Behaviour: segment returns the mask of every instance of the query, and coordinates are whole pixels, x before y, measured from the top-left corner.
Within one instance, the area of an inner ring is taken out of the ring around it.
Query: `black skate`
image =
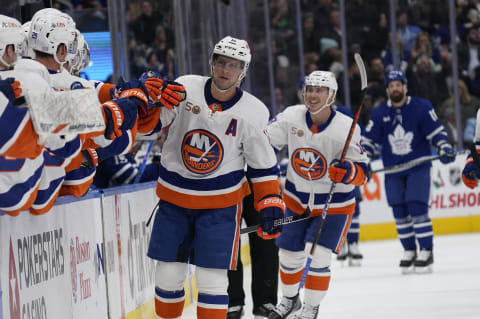
[[[407,274],[412,272],[413,271],[413,267],[417,256],[416,251],[417,250],[405,250],[404,255],[401,260],[399,265],[403,274]]]
[[[244,313],[243,306],[233,306],[228,308],[226,319],[241,319]]]
[[[255,319],[268,318],[270,313],[275,309],[275,306],[271,303],[267,303],[257,307],[256,306],[253,310],[253,313],[255,317]]]
[[[345,241],[340,251],[337,255],[337,260],[341,262],[345,262],[348,256],[348,253],[347,244]]]
[[[350,266],[361,266],[363,258],[363,256],[360,252],[359,247],[358,249],[358,244],[357,242],[353,242],[348,245],[349,267]]]
[[[286,297],[282,297],[281,301],[269,315],[268,319],[283,319],[287,318],[294,313],[300,309],[302,305],[299,297],[299,293],[295,296],[290,298]]]
[[[315,306],[314,306],[307,304],[304,303],[300,312],[297,312],[293,318],[294,319],[316,319],[318,314],[319,309],[319,305]]]
[[[415,272],[418,273],[422,274],[431,273],[433,270],[433,253],[431,249],[421,249],[419,255],[415,261],[414,265],[415,267]]]

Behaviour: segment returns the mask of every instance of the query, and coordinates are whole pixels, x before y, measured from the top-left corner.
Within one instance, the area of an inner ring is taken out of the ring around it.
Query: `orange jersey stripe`
[[[31,120],[29,120],[13,144],[1,156],[9,156],[17,158],[35,158],[41,154],[43,150],[43,145],[37,145],[38,136],[35,131]]]
[[[303,272],[304,269],[302,268],[301,270],[295,273],[285,273],[281,268],[280,271],[280,275],[282,283],[286,285],[291,285],[299,283],[301,280],[301,279]]]
[[[21,211],[29,209],[31,206],[35,201],[38,191],[40,183],[39,183],[35,189],[30,195],[26,203],[21,207],[19,209],[10,211],[11,210],[2,210],[2,211],[11,216],[17,216],[19,215]]]
[[[183,311],[184,305],[184,299],[181,301],[173,303],[166,303],[161,301],[156,298],[155,299],[155,311],[157,315],[158,316],[162,318],[177,318],[181,316]]]
[[[283,198],[287,207],[295,213],[300,214],[304,213],[305,209],[302,205],[293,198],[284,193]],[[353,215],[355,208],[355,203],[350,204],[350,205],[342,207],[329,207],[327,214],[328,215],[344,214]],[[317,216],[321,216],[323,209],[314,209],[312,212],[312,217]]]
[[[197,307],[197,318],[200,319],[225,319],[226,317],[227,311],[226,307],[225,309],[209,309],[198,306]]]
[[[343,245],[344,242],[348,232],[353,217],[353,213],[351,214],[349,214],[348,217],[346,224],[344,227],[341,237],[337,246],[335,250],[336,253],[339,253],[340,250]],[[355,208],[355,203],[353,205]]]
[[[51,210],[52,207],[54,206],[55,202],[59,195],[59,192],[55,192],[57,193],[51,199],[44,207],[36,209],[32,207],[30,207],[30,213],[33,215],[41,215],[46,213]]]
[[[183,208],[194,209],[210,209],[230,207],[239,203],[243,200],[244,197],[251,193],[247,181],[237,190],[227,194],[211,195],[201,196],[203,195],[191,195],[177,192],[166,187],[157,182],[156,194],[161,199]]]
[[[305,288],[308,289],[320,291],[327,291],[329,286],[330,278],[332,277],[328,276],[317,276],[307,275],[307,277],[305,283]]]
[[[62,185],[60,191],[60,196],[68,195],[72,195],[76,197],[82,197],[89,189],[93,181],[93,175],[89,180],[81,184],[71,185]]]
[[[230,270],[236,270],[237,268],[238,256],[239,243],[240,229],[241,224],[242,208],[242,202],[240,202],[237,206],[237,211],[236,216],[237,224],[235,232],[235,237],[233,245],[234,245],[232,254],[232,258],[230,264]]]

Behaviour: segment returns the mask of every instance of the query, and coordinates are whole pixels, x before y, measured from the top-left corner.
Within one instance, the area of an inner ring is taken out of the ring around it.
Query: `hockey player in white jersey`
[[[266,131],[272,145],[279,150],[287,146],[289,159],[285,189],[283,194],[287,209],[286,217],[304,213],[311,195],[313,197],[312,218],[285,225],[277,243],[279,249],[281,289],[283,296],[279,304],[268,316],[273,319],[286,318],[301,309],[294,318],[315,319],[318,313],[319,305],[327,292],[330,280],[330,268],[332,253],[338,253],[342,246],[355,209],[355,187],[364,184],[368,170],[368,159],[360,143],[360,127],[356,126],[344,163],[339,162],[352,122],[351,118],[335,110],[331,107],[335,100],[337,89],[337,83],[333,73],[324,71],[315,71],[306,77],[304,88],[305,105],[295,105],[287,108],[268,124]],[[312,244],[332,182],[337,183],[319,240],[313,244],[317,245],[305,282],[304,300],[303,307],[299,297],[299,287],[307,254]]]
[[[388,73],[385,78],[385,83],[389,100],[373,109],[370,120],[366,128],[364,138],[364,146],[370,157],[376,154],[380,148],[384,167],[407,162],[423,156],[430,156],[432,145],[437,151],[443,164],[455,161],[455,153],[452,147],[447,141],[447,135],[434,110],[432,105],[428,100],[407,95],[407,79],[402,71],[394,70]],[[401,171],[385,175],[385,190],[388,203],[392,208],[399,240],[404,248],[404,255],[400,262],[401,273],[408,273],[414,270],[421,273],[431,272],[433,263],[433,232],[432,223],[428,213],[430,190],[430,174],[431,162]]]
[[[470,154],[467,158],[464,168],[462,172],[462,179],[464,184],[468,187],[474,189],[478,184],[478,179],[480,179],[480,168],[473,158],[473,154]],[[480,108],[477,112],[476,120],[475,135],[473,140],[475,149],[479,157],[480,155]]]
[[[19,54],[21,50],[25,39],[25,35],[22,31],[23,29],[21,23],[17,20],[8,16],[0,15],[0,31],[1,35],[0,40],[0,71],[9,69],[13,67],[17,60]]]
[[[163,147],[157,189],[157,194],[161,199],[154,223],[148,253],[149,258],[157,259],[155,287],[155,309],[157,318],[178,318],[182,315],[185,293],[183,289],[189,262],[196,265],[196,274],[198,293],[197,317],[205,319],[225,318],[228,306],[227,279],[227,269],[236,269],[242,200],[250,191],[244,171],[245,165],[251,179],[256,206],[261,218],[261,226],[257,232],[261,237],[268,238],[278,237],[281,229],[273,227],[273,220],[282,217],[284,213],[284,203],[280,197],[277,177],[278,171],[276,157],[263,131],[268,121],[269,113],[265,105],[252,95],[238,87],[245,76],[251,59],[250,49],[246,41],[227,36],[215,45],[211,59],[211,77],[192,75],[181,76],[176,81],[184,85],[187,93],[187,99],[171,111],[170,118],[162,117],[162,125],[171,124],[168,137]]]

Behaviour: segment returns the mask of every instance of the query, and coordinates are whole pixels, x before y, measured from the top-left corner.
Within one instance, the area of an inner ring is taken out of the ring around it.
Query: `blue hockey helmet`
[[[403,71],[399,70],[393,70],[389,72],[388,72],[385,78],[385,86],[388,87],[389,83],[393,81],[400,81],[404,84],[407,84],[407,79]]]
[[[140,75],[139,80],[143,82],[149,78],[158,78],[162,79],[162,75],[158,72],[153,70],[148,70],[150,71],[146,71]]]

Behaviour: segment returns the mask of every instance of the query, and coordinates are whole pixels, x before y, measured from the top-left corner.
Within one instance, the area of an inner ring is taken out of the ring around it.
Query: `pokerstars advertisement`
[[[0,317],[15,319],[30,319],[65,318],[66,313],[71,318],[89,318],[107,317],[105,279],[103,271],[103,258],[98,245],[102,243],[101,230],[101,209],[99,200],[92,199],[56,206],[47,214],[40,216],[34,216],[25,211],[16,218],[5,215],[0,217],[0,258],[1,298]]]
[[[429,214],[431,218],[454,217],[476,215],[480,215],[478,208],[480,205],[480,193],[479,188],[472,190],[468,188],[463,184],[461,175],[467,155],[463,154],[457,156],[455,162],[445,165],[438,160],[432,162],[430,188]],[[370,224],[376,223],[393,222],[393,216],[390,208],[387,203],[384,185],[384,173],[373,174],[369,182],[361,188],[363,200],[360,205],[361,215],[360,214],[361,223]],[[375,161],[371,163],[373,169],[382,168],[381,161]],[[423,183],[427,182],[419,179],[417,183]]]

